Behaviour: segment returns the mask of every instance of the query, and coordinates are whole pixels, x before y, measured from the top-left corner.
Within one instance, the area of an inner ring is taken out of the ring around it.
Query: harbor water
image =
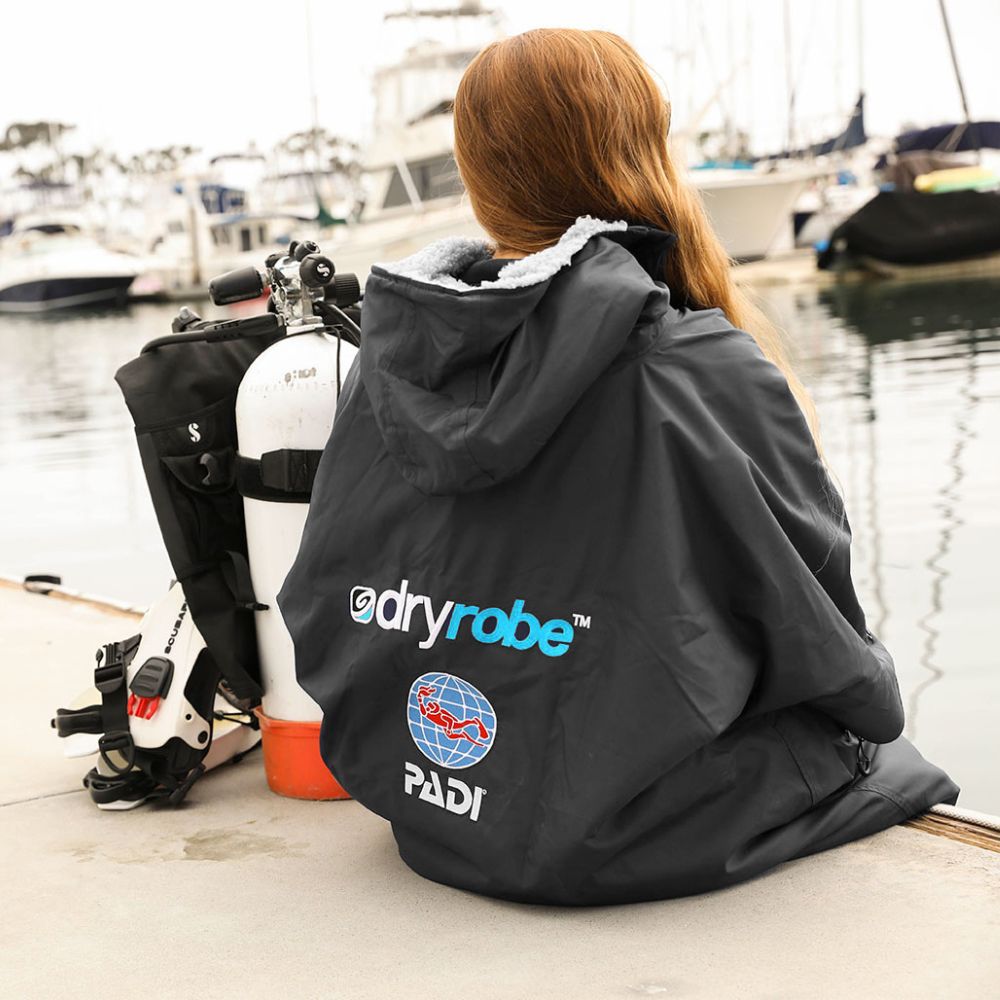
[[[907,733],[930,759],[946,768],[963,788],[960,805],[1000,814],[1000,646],[995,638],[1000,590],[1000,284],[970,280],[947,284],[869,283],[818,288],[811,285],[774,286],[759,291],[765,307],[787,330],[799,371],[818,404],[825,457],[844,496],[852,529],[854,579],[871,628],[893,653],[907,710]],[[0,574],[57,573],[68,587],[146,605],[164,592],[171,574],[151,509],[128,414],[112,374],[148,340],[168,332],[175,305],[135,304],[124,310],[0,318],[0,476]],[[93,650],[80,649],[81,679],[92,662]]]

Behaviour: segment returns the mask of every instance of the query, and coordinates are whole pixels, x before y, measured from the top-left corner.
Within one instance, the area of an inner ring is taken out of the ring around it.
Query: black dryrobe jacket
[[[903,713],[891,656],[867,627],[850,578],[850,531],[842,504],[783,376],[720,311],[679,309],[658,277],[673,238],[655,229],[582,218],[553,247],[503,267],[496,280],[473,288],[459,277],[489,251],[478,240],[444,240],[399,263],[374,267],[365,289],[361,353],[347,381],[319,469],[301,549],[278,600],[295,645],[298,681],[325,710],[320,748],[331,770],[354,798],[391,822],[401,856],[416,872],[439,882],[509,899],[564,904],[614,903],[690,894],[734,883],[786,861],[868,835],[958,795],[958,787],[902,738]]]

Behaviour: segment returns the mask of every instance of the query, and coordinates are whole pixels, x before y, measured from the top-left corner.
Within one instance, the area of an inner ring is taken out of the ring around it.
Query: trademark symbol
[[[591,629],[591,616],[574,613],[572,614],[574,627],[585,629]]]

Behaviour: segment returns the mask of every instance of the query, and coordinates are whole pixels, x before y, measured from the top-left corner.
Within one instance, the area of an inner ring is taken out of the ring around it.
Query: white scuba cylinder
[[[239,452],[242,457],[259,460],[266,453],[287,449],[321,451],[327,443],[333,424],[338,394],[338,338],[315,330],[288,336],[263,351],[249,367],[239,387],[235,411]],[[268,608],[255,614],[263,691],[262,710],[271,719],[319,723],[322,710],[296,682],[292,642],[275,600],[299,548],[309,504],[244,498],[244,507],[250,572],[256,599]],[[345,379],[358,350],[344,340],[339,345],[339,374]]]

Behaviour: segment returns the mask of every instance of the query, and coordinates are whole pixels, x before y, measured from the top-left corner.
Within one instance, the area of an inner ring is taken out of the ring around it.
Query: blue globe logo
[[[410,689],[407,706],[407,719],[411,735],[417,747],[429,759],[445,768],[458,769],[470,767],[482,760],[493,746],[497,728],[496,712],[485,696],[465,680],[447,673],[432,672],[422,675],[415,680]]]

